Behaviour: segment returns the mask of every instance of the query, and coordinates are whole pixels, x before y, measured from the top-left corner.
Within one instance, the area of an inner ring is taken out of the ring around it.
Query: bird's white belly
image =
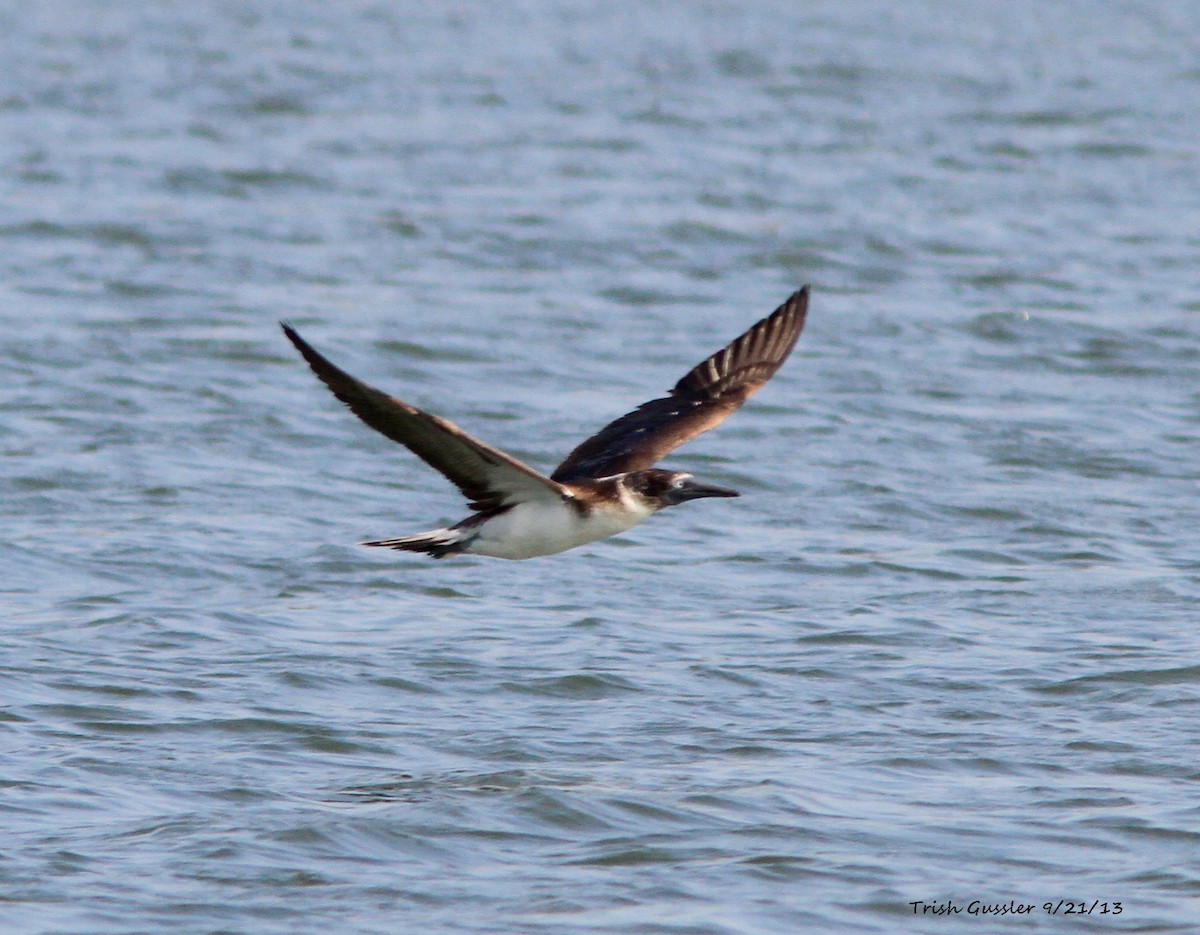
[[[585,543],[617,534],[633,527],[651,515],[651,510],[619,510],[597,509],[584,516],[568,503],[522,503],[480,525],[477,535],[466,548],[465,552],[509,559],[522,559],[557,553]]]

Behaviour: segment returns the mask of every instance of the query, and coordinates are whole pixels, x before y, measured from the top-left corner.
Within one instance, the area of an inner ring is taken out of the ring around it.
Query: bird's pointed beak
[[[675,503],[680,503],[688,500],[713,497],[737,497],[741,495],[736,491],[712,485],[700,483],[693,480],[688,480],[679,488],[673,492],[672,498]]]

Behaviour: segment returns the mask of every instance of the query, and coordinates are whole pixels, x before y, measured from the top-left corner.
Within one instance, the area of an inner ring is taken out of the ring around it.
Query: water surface
[[[1195,9],[1185,4],[708,3],[635,8],[545,0],[501,5],[47,3],[0,14],[5,43],[0,81],[0,513],[0,686],[1,928],[25,933],[232,932],[660,933],[1194,931],[1199,887],[1196,597],[1200,596],[1200,206]],[[443,479],[342,411],[281,339],[280,317],[353,372],[547,469],[592,429],[660,391],[807,281],[815,286],[811,320],[793,359],[741,414],[668,461],[745,495],[673,510],[618,538],[534,562],[430,561],[355,546],[458,519],[464,508]],[[1030,917],[968,917],[970,901],[1035,903]],[[1058,900],[1099,901],[1093,915],[1045,914]],[[916,900],[965,908],[956,918],[913,915]]]

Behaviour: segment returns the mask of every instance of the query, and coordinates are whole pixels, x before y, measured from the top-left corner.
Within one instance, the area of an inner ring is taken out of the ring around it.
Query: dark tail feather
[[[424,553],[438,559],[462,552],[465,538],[460,531],[448,528],[444,528],[408,536],[360,543],[366,546],[391,548],[397,550]]]

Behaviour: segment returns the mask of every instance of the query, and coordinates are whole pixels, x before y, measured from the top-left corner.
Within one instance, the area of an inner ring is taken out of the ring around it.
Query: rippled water
[[[656,8],[544,0],[507,5],[49,3],[4,9],[0,91],[0,512],[0,687],[0,927],[6,932],[647,932],[1194,932],[1200,886],[1197,599],[1200,595],[1200,146],[1199,7],[1180,3],[678,3]],[[589,430],[658,392],[805,282],[815,285],[810,324],[792,361],[741,414],[669,460],[745,496],[675,509],[618,538],[526,564],[381,554],[353,544],[460,518],[463,505],[441,478],[343,412],[292,353],[274,323],[285,317],[345,367],[548,469]],[[971,916],[970,902],[1034,904],[1029,917]],[[913,914],[916,900],[962,908],[956,918]],[[1091,915],[1064,916],[1059,900],[1098,901]]]

